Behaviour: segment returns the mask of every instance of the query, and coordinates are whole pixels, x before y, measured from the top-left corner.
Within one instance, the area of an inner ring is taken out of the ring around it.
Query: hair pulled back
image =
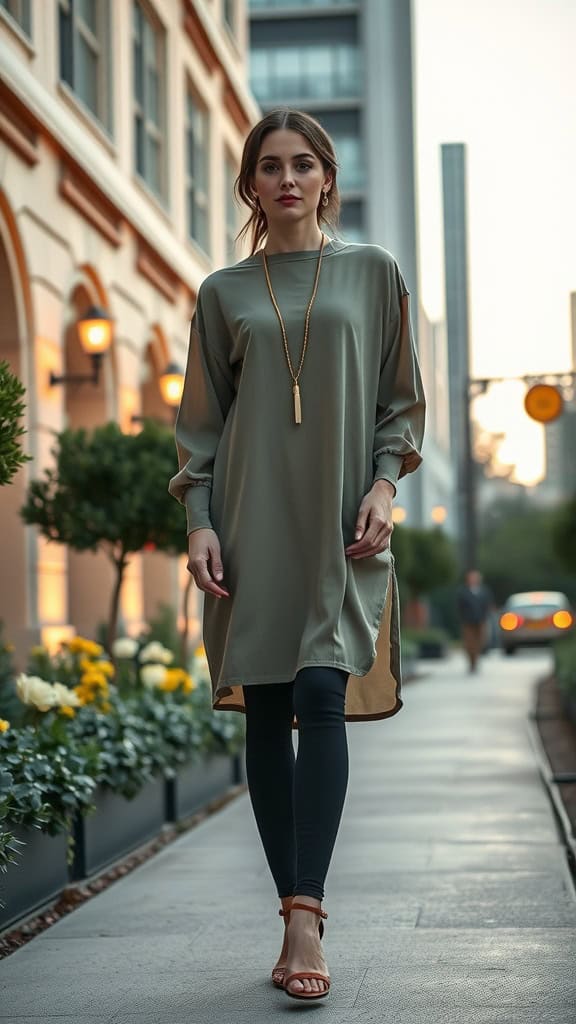
[[[320,198],[317,210],[318,223],[327,225],[337,234],[340,210],[340,196],[336,181],[338,164],[332,140],[320,123],[307,113],[287,107],[279,107],[271,110],[253,127],[245,140],[239,173],[234,184],[234,195],[252,211],[249,219],[236,237],[237,241],[251,231],[251,256],[257,250],[268,232],[267,218],[260,206],[253,185],[258,157],[263,141],[270,132],[280,129],[294,130],[306,138],[315,154],[321,162],[325,172],[331,171],[332,179],[327,206],[323,206]]]

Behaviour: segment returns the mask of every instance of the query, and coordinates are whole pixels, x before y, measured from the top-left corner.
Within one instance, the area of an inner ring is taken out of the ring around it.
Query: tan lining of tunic
[[[399,622],[396,573],[391,566],[389,576],[386,597],[379,631],[376,643],[376,656],[370,670],[363,675],[350,674],[346,689],[345,718],[346,722],[379,720],[395,715],[403,705],[400,695],[401,685],[399,638]],[[242,685],[222,686],[214,698],[213,709],[246,712]],[[297,720],[295,715],[293,727],[297,729]]]

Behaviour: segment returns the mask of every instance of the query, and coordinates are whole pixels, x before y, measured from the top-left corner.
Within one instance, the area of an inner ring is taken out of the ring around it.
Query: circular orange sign
[[[535,420],[544,423],[552,421],[561,415],[563,408],[563,398],[558,389],[552,385],[542,384],[536,384],[529,389],[525,396],[524,405],[527,414]]]

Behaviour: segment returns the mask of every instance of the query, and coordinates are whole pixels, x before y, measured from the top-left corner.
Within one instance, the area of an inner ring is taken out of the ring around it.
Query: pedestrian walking
[[[466,572],[465,580],[457,590],[457,604],[461,627],[462,643],[468,659],[469,673],[476,673],[479,660],[487,645],[489,616],[494,604],[493,598],[490,590],[483,582],[482,574],[476,569],[471,569]]]
[[[338,237],[337,161],[332,141],[314,117],[288,108],[276,108],[254,126],[245,140],[236,190],[250,215],[239,237],[251,230],[252,255],[208,275],[200,285],[191,330],[185,384],[176,424],[179,471],[169,483],[169,492],[186,506],[189,538],[188,568],[204,596],[203,635],[213,688],[213,707],[246,713],[246,767],[251,806],[281,905],[285,938],[271,980],[293,998],[313,1000],[327,996],[331,980],[322,950],[324,885],[340,822],[348,781],[347,721],[369,721],[393,715],[400,709],[399,601],[390,541],[396,480],[420,466],[426,402],[410,322],[408,290],[396,259],[380,245],[347,242]],[[297,757],[291,740],[297,728]]]

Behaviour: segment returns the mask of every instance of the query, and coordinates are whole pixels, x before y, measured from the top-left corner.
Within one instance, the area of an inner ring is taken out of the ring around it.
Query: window
[[[139,0],[135,0],[133,30],[133,64],[135,163],[137,172],[158,196],[162,197],[166,194],[165,171],[165,42],[163,30],[152,18]]]
[[[186,177],[188,228],[189,235],[206,253],[210,253],[209,226],[209,125],[208,113],[190,89],[187,97],[186,120]]]
[[[254,10],[288,8],[317,8],[339,6],[351,6],[359,4],[360,0],[249,0],[249,9]]]
[[[235,165],[228,154],[225,163],[225,209],[226,221],[225,225],[226,237],[226,263],[229,265],[234,263],[236,259],[235,240],[237,232],[237,207],[234,196],[234,183],[237,175]]]
[[[323,43],[303,45],[297,44],[254,48],[250,68],[252,90],[259,101],[263,102],[308,99],[357,98],[361,92],[361,79],[359,53],[357,45],[345,43]]]
[[[31,21],[30,0],[0,0],[0,8],[8,12],[11,17],[30,38],[31,35]]]
[[[236,25],[235,16],[235,0],[223,0],[223,16],[225,24],[227,25],[230,31],[234,34]]]
[[[110,124],[109,74],[108,69],[109,6],[107,0],[59,0],[59,29],[60,79],[67,83],[84,104],[107,128]]]
[[[365,242],[365,235],[363,221],[363,210],[362,203],[358,201],[344,201],[341,206],[340,217],[340,225],[342,234],[345,239],[352,242]]]
[[[360,110],[356,108],[334,110],[315,110],[314,115],[331,137],[334,145],[339,166],[338,175],[338,184],[342,193],[363,190],[365,184],[365,158],[362,140],[362,127]]]
[[[351,136],[334,134],[332,138],[335,147],[339,165],[338,183],[342,191],[353,190],[360,190],[364,187],[365,179],[362,148],[359,138]]]

